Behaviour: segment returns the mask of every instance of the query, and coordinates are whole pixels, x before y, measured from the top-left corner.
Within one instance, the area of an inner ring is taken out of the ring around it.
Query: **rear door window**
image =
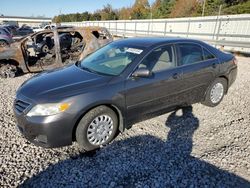
[[[214,59],[215,57],[212,53],[207,50],[208,49],[203,48],[204,60]]]
[[[179,54],[180,52],[179,61],[179,65],[187,65],[195,63],[202,61],[203,61],[203,52],[201,46],[197,45],[198,44],[188,43],[180,43],[182,44],[178,44]]]

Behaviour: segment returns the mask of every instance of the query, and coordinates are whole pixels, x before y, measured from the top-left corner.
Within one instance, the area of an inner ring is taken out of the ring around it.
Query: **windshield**
[[[117,75],[121,74],[124,69],[140,54],[144,51],[141,47],[139,48],[128,46],[125,44],[115,43],[111,43],[98,50],[92,54],[83,59],[80,64],[81,68],[85,69],[92,72],[109,75]]]

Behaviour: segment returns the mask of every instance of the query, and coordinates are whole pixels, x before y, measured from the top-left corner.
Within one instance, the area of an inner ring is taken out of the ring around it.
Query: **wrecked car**
[[[68,27],[70,28],[65,28],[50,30],[46,30],[32,34],[26,37],[22,38],[8,46],[0,48],[0,77],[5,78],[11,77],[15,77],[19,72],[26,73],[31,72],[33,73],[51,69],[63,66],[70,63],[74,63],[77,61],[82,59],[99,48],[112,41],[113,41],[112,37],[107,29],[102,27]]]

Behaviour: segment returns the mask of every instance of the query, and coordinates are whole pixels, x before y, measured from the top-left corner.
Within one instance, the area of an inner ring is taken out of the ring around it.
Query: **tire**
[[[0,63],[0,77],[3,78],[14,78],[16,75],[18,71],[17,67],[15,65],[7,64],[1,65]]]
[[[113,110],[106,106],[101,105],[91,110],[87,113],[84,116],[80,121],[76,129],[76,140],[80,147],[80,148],[86,150],[84,151],[89,151],[97,149],[104,145],[106,145],[112,141],[116,135],[118,128],[118,119],[116,114]],[[109,134],[104,138],[108,140],[104,140],[103,136],[100,136],[103,138],[101,139],[102,143],[98,142],[94,144],[95,140],[92,139],[95,138],[99,138],[100,135],[106,135],[104,134]],[[111,130],[110,126],[111,128],[112,126],[112,132]],[[109,127],[110,129],[107,128]]]
[[[0,47],[4,47],[8,46],[8,42],[4,40],[0,40]]]
[[[227,89],[227,80],[223,78],[217,78],[209,87],[206,93],[205,100],[201,103],[203,104],[210,107],[214,107],[218,105],[223,99]],[[217,95],[215,94],[216,92],[217,89]]]

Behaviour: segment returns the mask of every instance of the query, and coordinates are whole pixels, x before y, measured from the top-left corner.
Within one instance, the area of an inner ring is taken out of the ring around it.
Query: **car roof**
[[[149,47],[154,45],[158,45],[170,43],[183,42],[193,42],[200,43],[200,41],[192,39],[188,39],[175,37],[136,37],[134,38],[130,38],[118,40],[113,43],[115,43],[131,45],[134,45],[144,47]]]

